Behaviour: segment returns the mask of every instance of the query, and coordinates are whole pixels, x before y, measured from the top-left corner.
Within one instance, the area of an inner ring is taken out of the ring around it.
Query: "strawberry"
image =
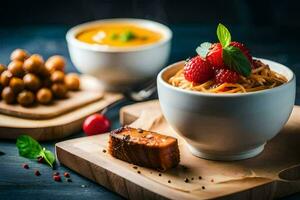
[[[239,78],[239,74],[237,72],[229,70],[230,69],[222,69],[218,70],[215,76],[215,78],[216,82],[220,84],[225,83],[235,83],[237,82]]]
[[[213,69],[210,66],[206,60],[203,60],[200,56],[196,56],[191,59],[187,61],[184,67],[184,75],[185,79],[191,82],[196,83],[202,83],[206,81],[207,81],[213,77],[214,73]]]
[[[252,64],[253,60],[249,50],[245,45],[239,42],[233,41],[235,42],[231,42],[230,45],[231,46],[233,46],[239,48],[248,59],[251,64]]]
[[[222,45],[219,43],[215,43],[210,47],[209,52],[206,57],[206,59],[212,67],[214,69],[220,69],[225,67],[224,64],[222,56]]]

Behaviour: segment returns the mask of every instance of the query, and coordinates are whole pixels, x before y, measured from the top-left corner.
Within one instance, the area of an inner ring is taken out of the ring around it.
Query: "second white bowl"
[[[67,32],[66,38],[71,59],[76,68],[82,73],[88,74],[98,78],[104,85],[108,89],[116,89],[118,90],[137,82],[142,81],[155,76],[163,66],[165,66],[169,58],[170,52],[172,33],[169,28],[159,23],[150,20],[134,19],[105,19],[82,24],[74,27]],[[118,23],[123,22],[130,23],[159,32],[163,36],[161,40],[152,44],[127,48],[122,48],[88,44],[80,41],[76,38],[77,34],[84,30],[99,26],[99,25],[109,23]]]

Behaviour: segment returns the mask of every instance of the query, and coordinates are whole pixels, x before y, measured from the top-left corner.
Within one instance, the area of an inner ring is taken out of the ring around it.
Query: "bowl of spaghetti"
[[[164,116],[171,127],[180,135],[184,138],[191,153],[196,156],[208,159],[219,160],[237,160],[249,158],[257,155],[263,151],[265,144],[279,132],[287,121],[293,108],[295,99],[295,75],[289,68],[279,63],[265,59],[247,57],[246,51],[242,51],[244,46],[239,45],[240,51],[236,54],[244,55],[248,62],[226,62],[226,47],[221,47],[223,52],[219,55],[224,63],[218,68],[217,63],[209,62],[211,54],[218,52],[210,47],[208,53],[202,58],[198,55],[186,61],[178,62],[167,67],[160,72],[157,77],[158,95],[161,108]],[[247,65],[249,63],[249,69],[241,69]],[[227,43],[232,46],[236,43]],[[236,63],[240,66],[234,67]],[[217,59],[216,54],[213,59]],[[232,56],[236,59],[237,55]]]

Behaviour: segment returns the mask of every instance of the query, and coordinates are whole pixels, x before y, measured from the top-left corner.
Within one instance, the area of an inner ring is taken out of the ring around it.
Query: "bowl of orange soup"
[[[71,59],[76,68],[82,73],[93,75],[101,81],[106,89],[117,90],[121,90],[129,86],[146,80],[150,78],[155,77],[159,70],[167,63],[170,53],[172,34],[171,30],[164,25],[153,21],[140,19],[106,19],[90,22],[75,26],[68,31],[66,37],[69,51]]]

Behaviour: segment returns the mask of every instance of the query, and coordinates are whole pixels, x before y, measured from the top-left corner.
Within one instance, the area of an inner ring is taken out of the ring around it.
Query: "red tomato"
[[[110,125],[111,127],[110,121],[104,115],[100,114],[94,114],[86,118],[83,124],[83,130],[85,133],[85,134],[89,136],[103,133],[108,132],[110,129]]]

